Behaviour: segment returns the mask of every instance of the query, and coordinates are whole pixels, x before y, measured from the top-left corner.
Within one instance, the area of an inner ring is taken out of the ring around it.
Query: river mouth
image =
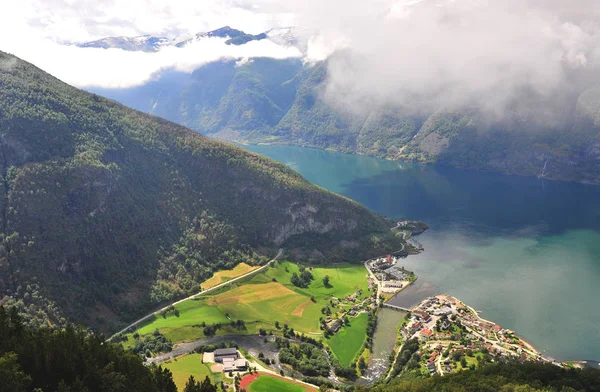
[[[406,309],[410,309],[420,303],[426,298],[439,294],[440,294],[440,288],[435,284],[424,279],[419,278],[409,286],[405,288],[400,292],[396,294],[386,302],[392,305],[398,306]]]

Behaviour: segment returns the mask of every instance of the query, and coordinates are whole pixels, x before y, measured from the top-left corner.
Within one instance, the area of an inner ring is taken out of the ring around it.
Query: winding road
[[[249,272],[245,274],[222,283],[208,289],[171,303],[157,310],[150,313],[124,328],[112,336],[108,339],[109,341],[115,336],[124,333],[131,328],[136,326],[141,323],[149,319],[154,315],[168,309],[169,307],[174,306],[187,300],[203,295],[207,294],[220,288],[244,278],[253,274],[257,273],[266,268],[273,262],[279,258],[283,253],[283,249],[280,249],[275,257],[259,268]]]

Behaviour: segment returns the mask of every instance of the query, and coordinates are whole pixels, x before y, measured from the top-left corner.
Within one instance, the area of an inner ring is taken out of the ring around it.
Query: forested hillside
[[[242,261],[251,264],[263,263],[281,247],[311,261],[359,260],[366,256],[399,248],[399,240],[391,235],[388,221],[357,204],[313,185],[286,166],[226,143],[209,139],[173,123],[129,109],[117,103],[69,86],[24,61],[0,52],[0,161],[2,165],[0,204],[0,283],[1,303],[15,305],[31,316],[32,324],[64,324],[65,318],[104,330],[110,331],[165,301],[196,292],[200,283],[219,269],[230,268]]]
[[[479,392],[485,391],[494,392],[500,391],[511,392],[521,391],[526,392],[591,392],[600,391],[600,371],[596,369],[564,369],[551,364],[541,364],[529,362],[521,363],[514,362],[505,364],[490,364],[480,369],[464,371],[450,375],[429,377],[424,379],[393,380],[388,384],[383,385],[367,390],[375,392]],[[357,391],[364,392],[360,387]]]
[[[503,108],[486,112],[473,108],[453,109],[437,108],[429,106],[402,108],[383,105],[361,105],[360,110],[349,110],[337,102],[342,96],[326,97],[328,62],[301,65],[300,60],[277,60],[256,58],[245,64],[231,62],[215,62],[198,69],[190,75],[169,71],[144,86],[121,90],[96,90],[100,94],[113,98],[140,110],[156,114],[206,134],[233,141],[281,143],[332,149],[344,152],[364,154],[390,159],[429,163],[437,162],[461,168],[584,182],[600,183],[600,123],[598,119],[600,101],[597,87],[586,85],[567,89],[558,96],[544,97],[525,91]]]
[[[178,392],[171,372],[155,365],[145,366],[140,356],[128,350],[124,350],[121,345],[108,342],[102,336],[69,326],[65,329],[29,328],[25,326],[16,308],[6,309],[0,305],[0,392],[48,391],[67,392],[104,392],[109,391],[120,392]],[[188,386],[193,382],[197,388],[191,390],[202,392],[217,392],[217,387],[207,378],[199,384],[193,380],[188,380]]]

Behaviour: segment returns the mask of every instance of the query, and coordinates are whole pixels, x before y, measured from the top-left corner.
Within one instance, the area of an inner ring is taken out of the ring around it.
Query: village
[[[408,314],[400,331],[404,342],[416,338],[419,342],[419,349],[416,353],[420,359],[419,363],[425,373],[442,375],[467,368],[473,368],[483,361],[505,361],[509,359],[515,359],[521,361],[531,361],[555,363],[554,359],[544,357],[532,346],[514,334],[514,332],[503,328],[497,324],[480,318],[476,311],[452,296],[442,294],[425,299]]]
[[[318,304],[318,325],[321,331],[306,328],[316,327],[314,318],[305,324],[288,324],[292,318],[281,323],[275,319],[273,330],[262,328],[258,330],[261,342],[285,341],[298,346],[311,339],[323,357],[322,367],[309,368],[325,380],[334,384],[347,380],[346,373],[369,380],[364,372],[368,365],[368,352],[372,347],[380,307],[402,312],[395,319],[396,333],[390,337],[396,344],[387,366],[377,377],[387,374],[386,378],[443,375],[477,368],[489,362],[532,361],[563,365],[543,356],[532,346],[511,331],[480,317],[475,310],[456,298],[446,294],[432,296],[407,309],[386,301],[412,284],[418,277],[398,264],[399,259],[391,255],[365,261],[366,272],[361,266],[343,271],[351,283],[336,296],[323,294],[317,299],[318,291],[308,292],[301,303]],[[315,388],[297,379],[303,376],[302,366],[315,363],[307,352],[297,356],[298,348],[288,348],[285,361],[279,356],[283,346],[265,356],[260,349],[213,345],[194,350],[201,358],[189,356],[172,362],[177,369],[179,361],[197,361],[194,366],[220,382],[223,388],[239,389],[256,379],[295,384],[302,388]],[[309,272],[321,278],[314,280],[326,288],[339,286],[343,279],[329,271],[321,271],[313,266],[303,269],[286,261],[268,269],[277,279],[256,275],[271,286],[296,273]],[[366,332],[347,337],[352,328]],[[236,294],[234,289],[220,295],[225,296]],[[331,276],[336,276],[338,280],[330,282]],[[356,348],[345,350],[356,343]],[[297,287],[290,279],[290,286]],[[363,367],[359,366],[362,358]]]

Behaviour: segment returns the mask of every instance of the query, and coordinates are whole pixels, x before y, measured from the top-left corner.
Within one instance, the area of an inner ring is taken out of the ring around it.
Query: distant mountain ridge
[[[132,37],[108,37],[93,41],[77,44],[77,46],[84,48],[100,48],[104,49],[115,48],[130,51],[157,52],[162,48],[171,46],[180,48],[203,39],[215,37],[226,39],[225,43],[228,45],[243,45],[249,42],[267,39],[271,40],[280,45],[293,46],[298,44],[297,36],[293,27],[283,28],[275,28],[256,35],[246,33],[228,26],[225,26],[218,29],[207,32],[197,33],[193,37],[185,38],[179,37],[172,39],[166,37],[147,35]]]
[[[200,67],[190,74],[168,71],[144,85],[127,89],[97,89],[93,91],[143,111],[161,116],[211,136],[244,143],[278,143],[332,149],[343,152],[370,155],[387,159],[426,163],[440,163],[456,167],[561,180],[600,184],[600,87],[590,86],[568,90],[546,102],[543,98],[532,96],[511,104],[502,117],[491,119],[484,113],[475,109],[449,110],[440,109],[420,110],[402,109],[391,107],[365,108],[359,113],[347,112],[336,107],[335,102],[325,99],[329,61],[305,64],[299,59],[280,60],[265,58],[256,58],[243,65],[232,61],[219,61]]]

